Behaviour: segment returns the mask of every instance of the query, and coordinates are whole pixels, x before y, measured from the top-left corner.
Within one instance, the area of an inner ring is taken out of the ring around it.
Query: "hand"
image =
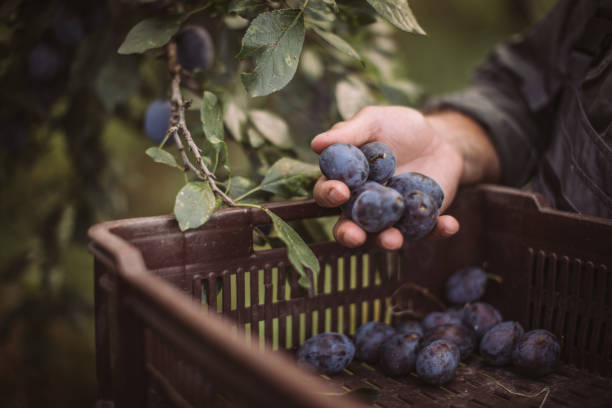
[[[384,142],[392,148],[397,158],[397,167],[396,174],[411,171],[422,173],[436,180],[444,190],[445,198],[439,213],[443,213],[453,200],[461,178],[463,169],[463,158],[458,149],[441,134],[445,128],[418,111],[407,107],[377,107],[371,106],[363,109],[350,120],[337,123],[328,131],[318,135],[312,140],[311,145],[314,151],[319,153],[333,143],[344,142],[358,146],[375,141]],[[348,200],[350,195],[348,187],[342,182],[321,177],[314,187],[314,197],[318,204],[325,207],[336,207]],[[334,235],[339,242],[348,247],[358,247],[366,241],[367,233],[347,218],[341,217],[334,229]],[[459,223],[454,217],[441,214],[431,235],[439,237],[450,237],[459,230]],[[403,243],[403,237],[397,228],[390,228],[377,234],[377,242],[381,247],[391,250],[399,249]]]

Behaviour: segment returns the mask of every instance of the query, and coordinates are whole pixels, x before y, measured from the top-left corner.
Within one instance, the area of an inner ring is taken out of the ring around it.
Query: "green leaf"
[[[290,149],[294,144],[294,143],[289,133],[289,127],[284,119],[268,111],[262,110],[253,110],[249,112],[249,118],[255,127],[262,136],[273,144],[284,149]]]
[[[231,178],[230,183],[229,196],[235,199],[239,197],[252,190],[255,190],[246,197],[239,202],[243,203],[253,203],[262,202],[271,195],[265,191],[257,190],[258,184],[254,180],[244,177],[239,176],[235,176]]]
[[[154,162],[164,164],[173,167],[177,168],[182,171],[184,170],[176,161],[174,156],[170,153],[158,147],[149,147],[145,152],[148,156],[152,158]]]
[[[425,31],[420,27],[409,5],[407,0],[367,0],[370,5],[383,17],[396,27],[407,32],[415,32],[419,34],[426,35]]]
[[[282,158],[274,163],[270,168],[262,181],[260,185],[262,190],[284,197],[308,196],[315,182],[321,174],[320,170],[318,166],[306,163],[290,158]]]
[[[208,220],[218,206],[218,202],[215,200],[215,196],[209,184],[201,181],[188,182],[177,194],[175,203],[174,212],[176,218],[179,224],[181,231],[201,226]]]
[[[245,112],[241,109],[237,103],[231,101],[225,104],[224,103],[223,120],[225,125],[235,140],[239,142],[242,142],[244,138],[243,134],[244,132],[244,128],[247,122],[247,116]]]
[[[310,281],[304,268],[308,268],[312,271],[315,284],[320,270],[320,265],[318,260],[313,252],[298,234],[283,220],[267,208],[262,208],[271,218],[275,229],[280,239],[284,242],[287,247],[289,260],[293,266],[300,275],[299,284],[306,288],[310,287]]]
[[[183,20],[183,16],[177,15],[155,17],[143,20],[134,26],[128,33],[125,39],[119,48],[117,53],[124,54],[142,53],[150,49],[161,47],[168,43],[171,38],[178,30]]]
[[[336,86],[336,100],[339,113],[345,121],[349,119],[363,108],[374,103],[374,101],[367,87],[360,79],[355,76],[350,76],[348,79],[339,81]]]
[[[249,19],[258,14],[263,12],[267,10],[267,0],[232,0],[228,8],[228,12],[237,14],[245,18]]]
[[[262,13],[253,20],[242,39],[242,49],[238,55],[241,59],[254,56],[256,66],[254,72],[241,74],[242,83],[251,97],[264,96],[282,89],[293,77],[297,68],[305,35],[305,30],[303,16],[300,10],[294,9],[286,9]]]
[[[331,32],[326,31],[315,28],[314,31],[322,38],[331,45],[340,51],[354,58],[359,61],[363,66],[363,61],[362,59],[352,46],[343,39],[335,34]]]
[[[200,117],[202,125],[202,128],[207,139],[212,145],[215,150],[215,159],[214,168],[216,169],[221,151],[227,152],[227,148],[224,139],[224,133],[222,111],[215,94],[211,92],[205,91],[203,95],[200,111]],[[223,162],[229,172],[227,164],[227,155],[225,153]]]

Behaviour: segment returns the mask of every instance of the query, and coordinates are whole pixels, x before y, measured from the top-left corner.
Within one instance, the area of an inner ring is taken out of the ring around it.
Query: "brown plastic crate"
[[[350,250],[332,242],[311,245],[322,265],[318,296],[301,293],[284,249],[255,252],[252,245],[252,228],[271,221],[261,210],[239,208],[220,211],[203,227],[183,234],[172,216],[114,221],[93,226],[89,232],[95,257],[96,341],[99,407],[198,407],[221,406],[354,407],[363,406],[348,398],[328,397],[326,393],[366,387],[380,389],[376,407],[538,407],[544,395],[529,399],[509,393],[500,384],[518,392],[533,393],[547,387],[551,390],[546,407],[612,407],[612,221],[555,211],[544,207],[535,195],[497,186],[480,186],[462,191],[450,211],[461,221],[461,231],[449,240],[409,242],[400,252],[385,252],[371,246]],[[346,372],[332,378],[309,375],[295,366],[290,353],[272,351],[273,347],[295,348],[295,341],[327,329],[352,334],[359,323],[373,318],[389,320],[389,297],[403,282],[413,282],[441,295],[446,276],[461,266],[480,264],[504,279],[503,285],[490,284],[484,300],[496,305],[507,320],[519,320],[525,329],[546,328],[561,338],[563,366],[555,373],[538,380],[528,380],[515,375],[510,369],[485,367],[477,355],[461,365],[454,380],[442,388],[425,385],[414,375],[401,378],[386,377],[373,367],[354,361]],[[323,209],[308,201],[273,204],[268,207],[288,221],[337,214],[337,210]],[[257,352],[262,331],[267,341],[264,352]],[[250,333],[251,342],[239,334]],[[258,299],[261,286],[265,295]],[[327,279],[328,291],[322,293]]]

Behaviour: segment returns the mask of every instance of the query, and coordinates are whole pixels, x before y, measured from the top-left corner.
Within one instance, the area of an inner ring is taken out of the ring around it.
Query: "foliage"
[[[364,61],[354,47],[335,31],[349,34],[362,24],[362,20],[345,18],[347,14],[369,14],[371,23],[376,22],[376,11],[397,28],[410,32],[424,33],[416,21],[406,0],[386,0],[374,1],[340,4],[333,0],[314,0],[278,2],[253,0],[232,2],[224,6],[219,2],[210,2],[190,9],[168,8],[167,14],[147,18],[131,28],[118,50],[120,54],[142,53],[163,47],[161,54],[167,58],[171,77],[172,116],[165,139],[158,148],[147,148],[147,154],[156,162],[185,171],[187,183],[177,195],[174,212],[181,230],[196,228],[204,224],[219,206],[255,205],[251,203],[241,204],[242,200],[258,192],[266,192],[283,199],[308,196],[314,182],[320,175],[319,167],[291,156],[299,156],[289,124],[278,114],[251,105],[246,95],[252,98],[271,95],[286,87],[298,72],[304,46],[312,41],[307,36],[325,43],[338,53],[349,56],[353,61],[340,60],[336,68],[341,72],[359,63],[354,73],[343,79],[338,75],[336,95],[341,116],[346,119],[362,107],[376,100],[367,83]],[[222,66],[223,77],[230,77],[218,89],[214,72],[205,72],[202,77],[194,76],[176,59],[176,50],[180,37],[173,37],[184,21],[203,12],[223,17],[227,30],[247,27],[240,41],[240,50],[235,57],[239,60],[248,60],[252,65],[236,64]],[[249,142],[248,150],[256,151],[260,160],[255,166],[266,171],[262,180],[237,179],[244,185],[255,186],[233,197],[229,151],[225,139],[224,124],[237,143]],[[310,286],[304,266],[312,270],[314,280],[319,271],[319,265],[312,251],[293,229],[281,219],[262,207],[256,206],[265,210],[272,219],[278,238],[287,245],[289,260],[301,276],[300,284]],[[192,101],[183,98],[184,87],[202,98],[198,100],[203,139],[194,138],[185,118]],[[167,140],[173,140],[178,148],[180,161],[163,149]],[[311,51],[311,59],[329,53],[328,49],[317,48],[316,54]],[[313,80],[320,81],[325,74],[325,69],[313,74]],[[238,77],[245,91],[236,90]],[[387,83],[374,75],[379,84]],[[269,159],[272,155],[276,161],[271,164]],[[190,181],[188,174],[192,175],[196,181]],[[183,170],[177,164],[183,162]]]

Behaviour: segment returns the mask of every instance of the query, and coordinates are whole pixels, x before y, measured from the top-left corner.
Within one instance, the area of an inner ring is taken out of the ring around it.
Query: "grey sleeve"
[[[569,53],[576,36],[580,34],[572,31],[577,19],[581,18],[579,4],[588,2],[561,0],[546,18],[525,33],[514,37],[494,49],[483,64],[474,72],[470,87],[462,91],[433,99],[426,104],[424,110],[428,112],[446,109],[456,110],[469,116],[483,126],[500,156],[503,183],[514,186],[522,186],[530,179],[553,131],[555,104],[563,78],[567,76]]]

